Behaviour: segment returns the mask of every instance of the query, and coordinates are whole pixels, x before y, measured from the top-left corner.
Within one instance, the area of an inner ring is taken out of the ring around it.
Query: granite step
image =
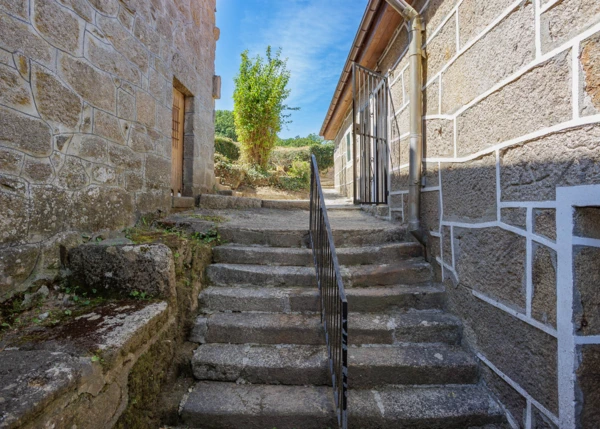
[[[215,313],[199,315],[190,335],[190,341],[201,343],[220,343],[243,344],[249,343],[264,344],[291,344],[324,345],[324,335],[319,313],[292,314],[270,313]],[[351,313],[348,320],[350,344],[390,344],[413,343],[436,343],[459,344],[462,332],[461,322],[455,317],[439,311],[409,311],[411,312],[388,314],[373,314]]]
[[[254,245],[267,246],[282,248],[293,247],[308,248],[310,245],[307,216],[306,226],[275,229],[268,230],[257,228],[231,226],[224,222],[219,227],[219,232],[224,242],[250,246]],[[375,246],[388,243],[402,242],[406,237],[406,229],[401,226],[382,228],[364,226],[364,228],[336,228],[332,231],[336,249],[347,247],[368,246]]]
[[[213,248],[214,261],[218,263],[265,265],[298,266],[314,266],[314,262],[311,249],[305,248],[281,248],[258,246],[223,245]],[[351,247],[337,249],[338,262],[342,265],[392,264],[402,260],[422,256],[422,248],[418,243],[403,242],[367,247]]]
[[[320,429],[337,427],[337,419],[333,402],[332,388],[325,386],[245,385],[226,382],[203,382],[196,383],[193,390],[183,401],[181,415],[184,424],[192,428],[216,429],[233,428],[262,429],[266,428],[289,429]],[[504,422],[504,415],[500,407],[483,387],[475,385],[455,385],[451,386],[424,386],[388,387],[376,390],[349,390],[349,428],[372,429],[376,428],[461,429]]]
[[[209,287],[199,294],[200,306],[206,312],[224,311],[243,312],[253,311],[281,313],[300,312],[319,312],[319,292],[314,288],[274,288],[252,287]],[[348,288],[346,292],[350,312],[374,313],[397,309],[411,309],[422,310],[443,308],[445,300],[445,291],[442,285],[422,286],[401,285],[397,286],[368,288]]]
[[[204,344],[197,349],[192,359],[193,372],[197,380],[247,382],[253,384],[319,385],[329,385],[331,381],[328,369],[328,358],[325,346],[301,345]],[[349,371],[352,375],[349,381],[349,388],[372,388],[388,384],[401,385],[442,384],[465,384],[477,382],[477,366],[475,360],[459,347],[442,344],[407,344],[399,346],[380,346],[350,347],[348,351]]]
[[[313,287],[317,285],[314,267],[253,265],[239,264],[226,264],[218,263],[207,266],[207,276],[211,284],[218,286],[256,286],[279,287]],[[410,260],[400,261],[394,264],[382,265],[342,266],[341,273],[345,288],[365,286],[386,286],[398,284],[422,284],[430,281],[432,277],[431,265],[418,257]]]

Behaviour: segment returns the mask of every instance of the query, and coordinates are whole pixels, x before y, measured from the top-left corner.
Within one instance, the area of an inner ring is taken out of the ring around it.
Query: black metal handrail
[[[347,412],[348,360],[347,356],[348,342],[347,332],[348,306],[339,265],[320,180],[316,158],[312,154],[311,161],[310,221],[310,238],[317,278],[320,298],[321,318],[325,331],[326,341],[335,402],[339,426],[343,429],[347,429]]]

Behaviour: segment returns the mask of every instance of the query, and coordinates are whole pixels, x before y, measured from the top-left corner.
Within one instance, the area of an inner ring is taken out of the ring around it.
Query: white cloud
[[[367,0],[293,0],[281,1],[267,1],[271,9],[268,15],[256,16],[247,14],[245,22],[249,26],[246,31],[253,33],[249,38],[253,39],[248,45],[253,56],[258,53],[263,54],[267,45],[277,48],[281,47],[283,57],[288,57],[288,67],[291,72],[290,88],[292,93],[287,101],[290,106],[299,106],[304,110],[317,101],[323,102],[324,97],[328,103],[333,93],[357,27],[357,16],[361,16]]]

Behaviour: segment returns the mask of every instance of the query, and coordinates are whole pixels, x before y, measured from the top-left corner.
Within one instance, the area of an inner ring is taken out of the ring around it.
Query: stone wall
[[[479,356],[486,382],[505,404],[512,427],[535,428],[600,427],[597,373],[600,337],[595,330],[598,305],[597,277],[600,240],[592,234],[600,230],[600,219],[592,207],[583,214],[579,208],[575,216],[587,232],[581,239],[570,216],[576,204],[597,205],[600,199],[578,203],[556,197],[563,188],[565,195],[596,195],[583,185],[600,185],[600,2],[593,0],[492,0],[421,0],[415,2],[426,23],[425,42],[427,56],[424,73],[424,184],[421,200],[421,220],[434,266],[447,287],[450,308],[465,320],[465,342]],[[393,168],[390,201],[392,218],[404,220],[408,190],[408,90],[409,74],[407,53],[409,37],[404,23],[378,63],[378,71],[388,75],[390,90],[390,148]],[[342,162],[336,162],[336,187],[341,190],[352,175],[343,176]],[[562,223],[565,233],[562,246],[559,228]],[[571,249],[573,242],[586,245]],[[344,124],[340,137],[350,124]]]
[[[172,96],[174,86],[186,95],[184,154],[184,194],[192,196],[213,186],[213,105],[214,52],[218,30],[215,26],[215,0],[0,0],[0,301],[40,280],[54,275],[60,263],[59,248],[73,246],[101,231],[116,230],[133,224],[142,214],[170,210]]]

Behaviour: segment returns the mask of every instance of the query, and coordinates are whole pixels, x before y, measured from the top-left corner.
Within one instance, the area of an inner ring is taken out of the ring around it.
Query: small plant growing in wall
[[[286,60],[281,59],[281,49],[273,54],[270,45],[266,51],[266,58],[259,55],[251,59],[247,50],[241,54],[241,62],[239,72],[235,79],[234,106],[235,129],[242,146],[242,153],[245,161],[266,168],[272,150],[278,141],[277,134],[290,115],[283,114],[287,110],[293,110],[283,103],[291,93],[287,87],[290,77],[290,73],[286,65]]]

